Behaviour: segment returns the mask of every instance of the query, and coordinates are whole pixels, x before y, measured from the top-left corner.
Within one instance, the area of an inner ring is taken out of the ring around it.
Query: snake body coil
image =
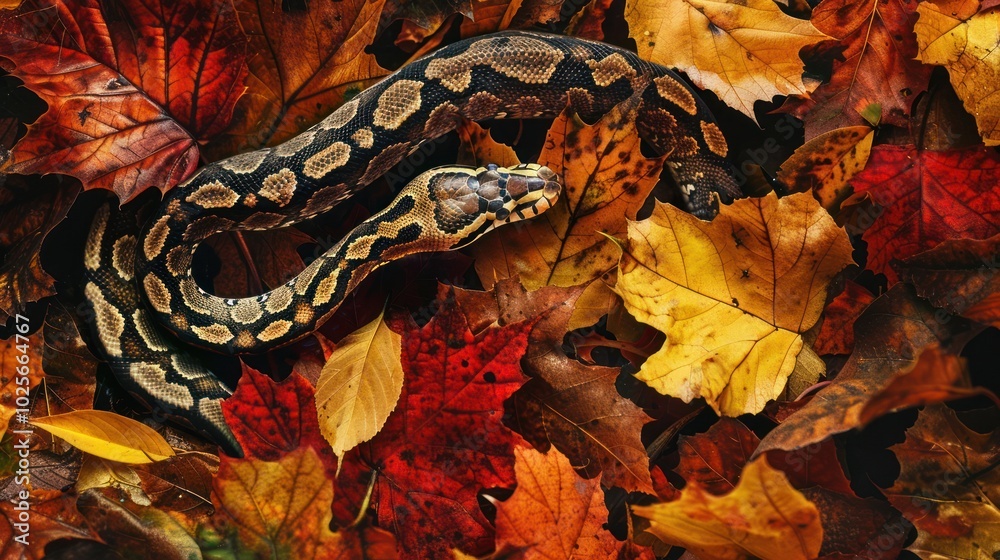
[[[527,32],[507,32],[458,42],[410,64],[353,98],[317,125],[278,146],[236,156],[206,166],[184,184],[170,191],[141,237],[124,233],[135,227],[120,215],[104,209],[96,216],[87,246],[85,295],[93,308],[97,335],[118,378],[133,393],[183,419],[235,453],[239,449],[225,425],[219,404],[230,390],[157,331],[153,319],[185,342],[230,353],[264,351],[307,334],[332,313],[352,287],[377,264],[412,252],[456,248],[495,226],[544,211],[559,191],[551,171],[539,167],[431,170],[413,181],[387,209],[359,227],[290,282],[258,297],[226,299],[203,292],[190,275],[191,256],[201,241],[222,231],[268,229],[289,225],[325,211],[383,174],[425,141],[446,134],[464,119],[555,117],[569,103],[588,122],[633,96],[639,97],[637,127],[641,136],[666,157],[691,211],[706,218],[714,213],[715,193],[726,199],[739,195],[728,169],[725,140],[705,106],[675,74],[619,48],[579,39]],[[142,286],[149,301],[148,311],[141,303],[136,285]]]

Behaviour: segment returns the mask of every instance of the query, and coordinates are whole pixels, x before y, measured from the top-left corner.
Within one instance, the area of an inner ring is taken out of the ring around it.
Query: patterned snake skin
[[[560,190],[552,171],[534,164],[512,169],[449,167],[430,171],[413,180],[388,208],[365,222],[286,284],[254,298],[224,299],[204,292],[190,275],[191,258],[199,243],[219,231],[273,229],[321,214],[386,172],[423,142],[449,132],[465,119],[556,117],[568,103],[588,122],[635,95],[639,100],[637,124],[640,135],[666,158],[690,210],[703,218],[714,215],[718,197],[726,200],[740,195],[731,176],[725,139],[705,106],[675,74],[614,46],[572,38],[528,32],[506,32],[457,42],[408,65],[351,99],[320,123],[280,145],[228,158],[207,166],[169,193],[140,236],[127,218],[106,208],[96,215],[87,245],[85,296],[93,310],[95,332],[117,378],[135,395],[208,435],[234,455],[240,450],[222,418],[220,403],[231,391],[157,329],[163,326],[183,342],[228,353],[262,352],[305,336],[331,315],[346,295],[369,272],[386,261],[416,252],[452,249],[466,244],[491,228],[545,211]],[[142,306],[138,285],[150,305]]]

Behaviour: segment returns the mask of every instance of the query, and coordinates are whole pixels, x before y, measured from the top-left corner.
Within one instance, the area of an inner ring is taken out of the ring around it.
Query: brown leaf
[[[954,558],[989,559],[1000,553],[1000,494],[1000,469],[996,468],[1000,455],[1000,431],[984,434],[974,432],[960,422],[955,412],[940,404],[923,410],[918,417],[916,424],[907,431],[905,441],[890,448],[896,455],[900,464],[900,474],[895,484],[885,492],[890,501],[917,529],[917,540],[906,548],[924,558]]]
[[[374,39],[385,0],[351,0],[309,3],[307,9],[286,11],[279,0],[236,0],[235,5],[240,24],[250,38],[250,51],[256,53],[250,61],[246,93],[236,106],[232,124],[222,136],[208,146],[210,153],[217,158],[284,141],[315,123],[342,103],[387,73],[365,49]]]
[[[847,280],[844,285],[844,291],[837,295],[825,308],[821,326],[813,346],[815,351],[819,354],[850,354],[854,346],[854,324],[856,320],[870,303],[876,299],[874,295],[862,286],[851,280]]]
[[[885,560],[897,557],[907,537],[907,527],[898,512],[883,501],[871,498],[865,499],[828,490],[824,488],[810,488],[802,490],[803,495],[818,508],[823,529],[823,544],[819,552],[820,558],[835,560],[850,558],[867,558]]]
[[[294,228],[284,228],[279,230],[236,232],[209,237],[204,243],[214,251],[221,265],[219,272],[213,280],[213,293],[221,297],[248,297],[275,288],[288,281],[305,267],[305,263],[297,251],[298,247],[313,241],[311,237]]]
[[[932,249],[908,258],[895,266],[904,281],[912,283],[915,287],[918,295],[951,313],[958,314],[978,322],[1000,328],[1000,233],[984,240],[962,239],[944,241]]]
[[[875,104],[881,107],[881,123],[907,126],[912,104],[919,94],[926,90],[932,68],[915,60],[918,45],[912,28],[916,19],[917,0],[824,0],[813,10],[811,20],[817,29],[839,40],[836,47],[843,50],[834,64],[831,80],[817,88],[805,104],[807,139],[841,127],[867,124],[861,113],[870,105]],[[800,110],[796,116],[802,116],[805,110]]]
[[[831,436],[863,425],[861,414],[866,404],[908,366],[913,365],[922,347],[947,341],[958,347],[976,332],[964,319],[945,316],[939,319],[933,308],[915,297],[911,289],[899,283],[873,302],[855,323],[855,348],[849,359],[834,380],[815,395],[810,402],[791,415],[764,438],[756,453],[774,449],[790,450],[819,442]]]
[[[515,393],[508,406],[513,408],[514,417],[506,421],[537,448],[544,451],[552,445],[566,455],[584,477],[591,478],[603,473],[602,480],[606,486],[618,486],[630,491],[653,493],[648,457],[640,438],[642,426],[651,419],[639,408],[618,394],[615,383],[619,373],[617,368],[586,366],[568,357],[562,349],[562,340],[581,288],[543,288],[530,293],[514,279],[497,284],[501,324],[516,321],[541,309],[552,310],[532,331],[522,367],[532,378]]]
[[[41,266],[40,249],[47,235],[66,215],[80,191],[78,184],[63,184],[57,179],[33,179],[0,176],[0,245],[6,252],[0,270],[0,323],[5,323],[8,317],[24,310],[25,305],[55,294],[54,280]]]
[[[97,535],[91,532],[87,526],[83,517],[75,506],[76,499],[74,495],[57,490],[45,490],[33,489],[23,504],[20,496],[17,501],[0,500],[0,560],[40,560],[45,556],[44,551],[46,544],[59,539],[89,539],[98,540]],[[20,523],[18,513],[26,509],[29,513],[28,523],[19,527],[13,524]]]

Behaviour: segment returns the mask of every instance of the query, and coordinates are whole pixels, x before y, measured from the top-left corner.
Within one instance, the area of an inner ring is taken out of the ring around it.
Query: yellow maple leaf
[[[968,112],[975,117],[979,131],[987,145],[1000,145],[1000,50],[996,47],[1000,39],[1000,9],[996,8],[980,12],[978,0],[933,0],[920,3],[917,8],[919,18],[914,27],[919,47],[918,58],[926,64],[942,65],[947,68],[951,83]]]
[[[811,90],[802,81],[803,64],[798,53],[801,48],[830,38],[814,27],[811,22],[786,16],[772,0],[719,1],[715,0],[627,0],[625,14],[631,37],[636,40],[639,54],[644,58],[685,72],[699,87],[713,91],[727,104],[754,118],[754,101],[769,100],[775,95],[804,94]]]
[[[852,262],[848,236],[810,194],[800,193],[779,199],[773,193],[763,198],[739,200],[722,208],[717,219],[707,223],[671,206],[658,203],[649,219],[629,223],[628,239],[622,250],[619,277],[615,289],[635,318],[667,334],[667,343],[645,362],[636,376],[660,392],[690,401],[701,396],[720,414],[732,416],[759,412],[783,390],[803,343],[800,334],[813,326],[822,312],[828,283],[837,272]]]
[[[586,125],[568,107],[552,124],[538,162],[549,167],[559,175],[563,183],[563,192],[554,207],[538,219],[529,221],[514,232],[502,231],[489,234],[473,246],[477,272],[486,287],[491,287],[496,280],[517,276],[530,291],[546,286],[566,287],[592,283],[578,304],[579,313],[570,322],[570,329],[592,324],[608,311],[611,294],[600,277],[614,267],[618,256],[617,248],[605,236],[623,236],[626,229],[626,218],[633,218],[657,182],[664,158],[645,158],[640,152],[640,139],[636,130],[634,106],[627,103],[615,108],[594,125]],[[497,150],[488,143],[481,143],[481,150],[495,154]]]
[[[735,488],[724,496],[713,496],[696,483],[689,483],[676,501],[643,506],[632,506],[634,514],[650,519],[651,527],[647,530],[665,543],[682,546],[704,560],[742,560],[750,557],[787,560],[811,559],[818,556],[823,539],[823,531],[818,508],[792,487],[783,473],[770,467],[762,456],[746,465]]]

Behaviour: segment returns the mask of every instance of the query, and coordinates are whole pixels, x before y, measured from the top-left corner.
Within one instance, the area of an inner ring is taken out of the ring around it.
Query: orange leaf
[[[250,37],[250,50],[256,54],[249,62],[250,71],[246,93],[237,105],[232,125],[225,134],[206,148],[215,156],[222,157],[281,142],[290,138],[314,123],[388,71],[380,67],[373,56],[364,51],[374,40],[384,0],[354,0],[309,3],[306,9],[287,11],[280,0],[236,0],[235,4],[240,24]]]
[[[76,176],[86,187],[111,189],[125,202],[152,185],[164,192],[191,174],[199,164],[199,144],[226,127],[246,73],[244,35],[229,4],[200,0],[184,0],[183,9],[161,9],[155,4],[126,0],[116,6],[116,17],[110,20],[97,0],[28,0],[14,13],[0,15],[0,51],[14,62],[13,73],[50,105],[48,111],[29,127],[29,133],[13,148],[5,170],[18,173],[61,173]]]
[[[497,548],[503,550],[505,546],[524,551],[524,559],[593,559],[644,558],[650,560],[654,558],[651,550],[617,540],[604,526],[609,516],[604,503],[604,494],[597,480],[585,480],[579,477],[566,457],[554,449],[544,454],[523,446],[514,448],[517,487],[512,496],[503,502],[487,497],[497,508]]]

